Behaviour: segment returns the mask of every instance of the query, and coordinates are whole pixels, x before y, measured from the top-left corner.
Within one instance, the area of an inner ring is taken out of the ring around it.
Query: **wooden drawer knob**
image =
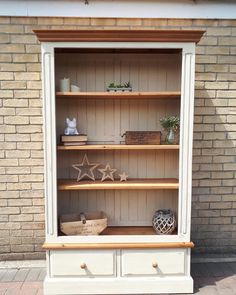
[[[152,266],[153,268],[157,268],[158,266],[158,265],[155,261],[153,264],[152,262]]]
[[[82,263],[80,266],[81,269],[86,269],[86,267],[87,267],[85,263]]]

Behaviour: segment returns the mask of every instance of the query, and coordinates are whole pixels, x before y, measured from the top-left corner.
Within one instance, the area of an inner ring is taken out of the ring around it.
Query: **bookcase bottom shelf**
[[[152,226],[136,226],[138,227],[132,226],[111,226],[112,227],[108,227],[99,235],[156,235],[156,233]],[[177,233],[176,229],[172,234],[172,235]]]

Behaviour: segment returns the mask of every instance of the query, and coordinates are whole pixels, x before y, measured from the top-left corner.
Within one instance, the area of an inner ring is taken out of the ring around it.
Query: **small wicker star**
[[[99,164],[95,163],[89,163],[87,155],[85,153],[83,160],[81,164],[76,164],[72,165],[73,168],[79,171],[78,178],[77,176],[77,181],[79,181],[84,178],[89,178],[95,181],[95,179],[93,171]]]
[[[100,171],[103,175],[101,181],[104,181],[105,179],[109,179],[113,181],[114,181],[114,176],[113,174],[118,170],[116,169],[112,169],[110,166],[110,164],[106,164],[105,168],[101,169],[98,169],[98,171]]]
[[[128,175],[124,172],[121,174],[119,174],[120,178],[120,181],[127,181]]]

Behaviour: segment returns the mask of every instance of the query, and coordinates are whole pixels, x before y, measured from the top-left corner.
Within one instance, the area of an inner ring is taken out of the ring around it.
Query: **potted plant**
[[[180,121],[179,117],[175,116],[167,116],[169,117],[165,117],[161,119],[160,118],[160,122],[163,128],[167,133],[166,138],[165,140],[167,144],[174,144],[176,140],[176,133],[178,130],[180,125]]]
[[[132,91],[132,87],[130,83],[131,82],[126,82],[122,84],[120,84],[110,83],[108,87],[107,86],[107,91],[110,92],[130,92]]]

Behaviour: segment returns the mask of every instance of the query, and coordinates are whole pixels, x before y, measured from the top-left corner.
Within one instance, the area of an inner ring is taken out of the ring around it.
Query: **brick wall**
[[[195,118],[194,133],[193,184],[192,239],[196,245],[195,251],[202,252],[231,252],[236,250],[236,185],[235,173],[236,169],[236,20],[203,20],[113,19],[39,18],[0,17],[0,24],[0,202],[0,259],[21,259],[40,258],[44,257],[44,253],[41,249],[41,245],[44,241],[44,213],[42,115],[40,45],[32,31],[34,29],[100,29],[104,28],[111,29],[119,28],[124,29],[137,28],[158,29],[182,29],[199,28],[208,30],[197,47],[196,66]]]

